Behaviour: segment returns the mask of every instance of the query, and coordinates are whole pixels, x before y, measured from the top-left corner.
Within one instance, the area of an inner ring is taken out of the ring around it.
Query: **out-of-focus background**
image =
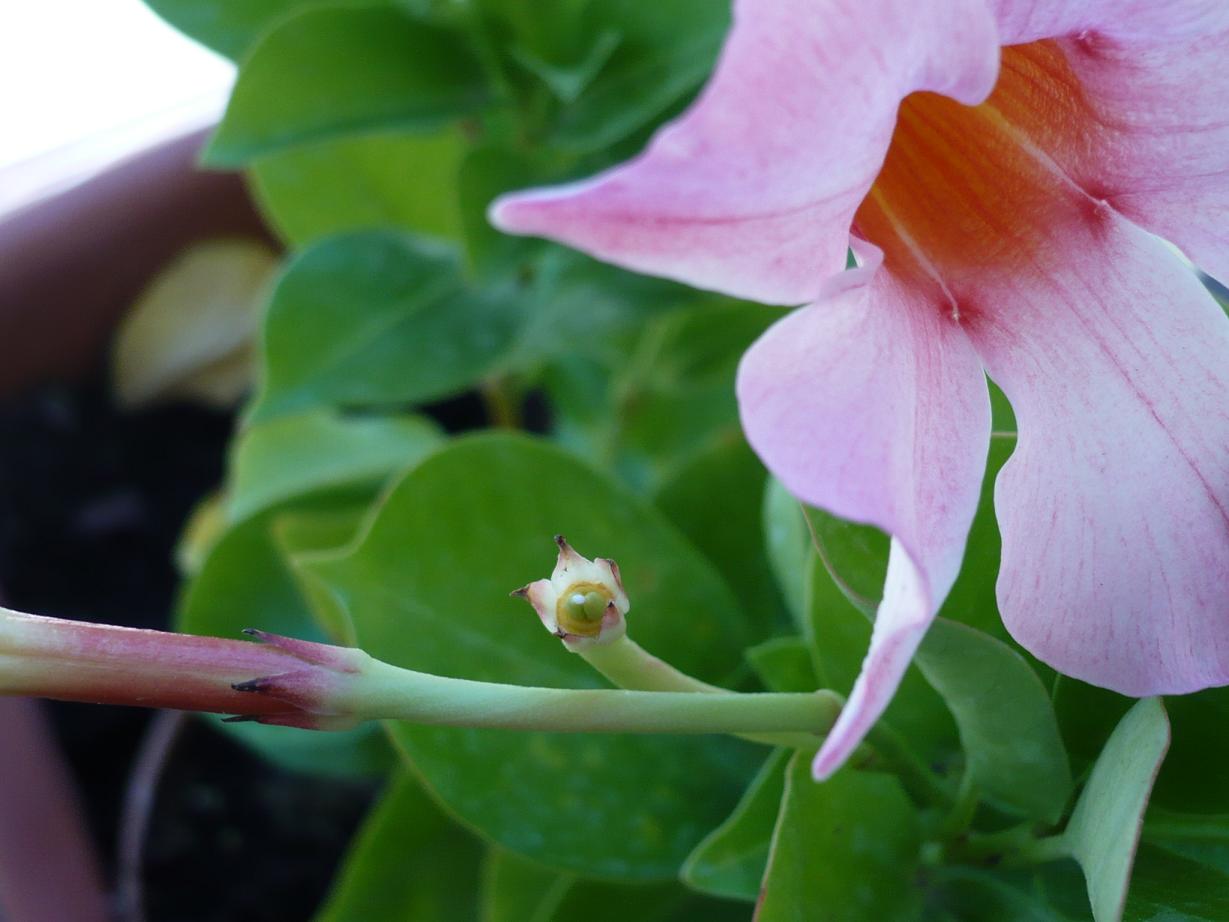
[[[164,24],[141,0],[43,0],[0,4],[0,500],[0,605],[41,614],[166,629],[179,586],[173,548],[193,507],[221,481],[240,380],[213,401],[176,394],[166,369],[150,368],[137,333],[126,386],[116,379],[116,349],[124,319],[149,295],[174,304],[177,291],[153,283],[182,254],[196,245],[275,249],[237,174],[200,172],[195,162],[208,130],[221,117],[236,66]],[[88,878],[100,878],[116,919],[289,919],[309,917],[323,896],[337,861],[375,786],[327,782],[278,770],[202,725],[132,709],[0,699],[5,752],[0,761],[0,783],[23,791],[0,806],[0,820],[20,846],[0,853],[0,921],[94,919]],[[81,867],[82,854],[56,852],[72,842],[47,807],[58,799],[97,852],[100,868]],[[60,751],[67,758],[67,775],[47,770]],[[40,893],[41,904],[22,904],[23,891]]]

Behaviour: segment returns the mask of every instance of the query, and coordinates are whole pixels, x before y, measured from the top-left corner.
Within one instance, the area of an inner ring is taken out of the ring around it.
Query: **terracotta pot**
[[[41,381],[76,377],[96,366],[116,322],[154,273],[188,244],[207,238],[226,235],[270,239],[238,174],[206,172],[196,168],[196,159],[207,132],[198,131],[136,156],[82,184],[13,215],[0,223],[0,400]]]

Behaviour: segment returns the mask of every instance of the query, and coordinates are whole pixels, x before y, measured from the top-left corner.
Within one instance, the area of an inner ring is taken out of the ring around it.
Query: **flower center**
[[[560,594],[556,607],[556,617],[558,625],[567,633],[583,636],[595,636],[600,633],[602,618],[613,597],[605,587],[595,583],[582,582],[571,585],[566,591]]]
[[[1018,273],[1062,256],[1053,243],[1065,222],[1095,220],[1106,205],[1079,173],[1088,166],[1097,140],[1095,120],[1069,56],[1095,52],[1076,42],[1046,42],[1003,48],[1000,78],[990,98],[974,108],[935,93],[915,92],[901,103],[894,135],[881,171],[854,218],[854,232],[884,250],[886,268],[900,279],[932,289],[937,304],[956,321],[968,320],[976,308],[977,275],[987,264]]]

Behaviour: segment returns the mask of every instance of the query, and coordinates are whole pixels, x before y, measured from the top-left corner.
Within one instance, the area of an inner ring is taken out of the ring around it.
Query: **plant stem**
[[[481,385],[480,392],[491,424],[496,428],[508,430],[516,430],[521,428],[522,422],[518,397],[514,394],[513,389],[506,378],[492,378]]]
[[[702,733],[821,732],[835,720],[837,707],[831,698],[815,694],[658,692],[618,690],[581,690],[523,687],[445,677],[410,671],[373,659],[344,694],[349,709],[368,719],[398,719],[425,724],[562,732]]]
[[[957,793],[951,809],[943,821],[939,831],[939,837],[944,840],[951,840],[966,833],[972,822],[980,800],[980,795],[967,764],[963,771]]]
[[[1070,856],[1070,848],[1064,834],[1037,837],[1035,824],[1030,822],[993,833],[971,834],[948,845],[948,857],[958,862],[974,864],[991,864],[1002,867],[1018,867],[1055,861]]]
[[[578,652],[594,668],[614,684],[624,689],[651,692],[678,692],[712,694],[733,694],[728,690],[706,683],[686,674],[652,654],[625,635],[610,643],[583,648]],[[738,737],[761,744],[801,749],[815,749],[822,741],[821,734],[831,728],[831,721],[813,732],[803,733],[737,733]],[[811,693],[827,700],[834,722],[842,703],[840,697],[827,690]]]

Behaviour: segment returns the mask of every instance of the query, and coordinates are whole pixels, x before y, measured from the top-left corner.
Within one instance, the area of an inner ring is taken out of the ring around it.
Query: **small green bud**
[[[556,540],[560,553],[551,578],[533,582],[513,593],[528,600],[538,614],[546,628],[562,640],[567,647],[574,651],[586,646],[608,643],[623,635],[625,630],[624,617],[629,608],[629,601],[623,587],[617,566],[611,560],[600,558],[590,560],[577,554],[560,535]]]

